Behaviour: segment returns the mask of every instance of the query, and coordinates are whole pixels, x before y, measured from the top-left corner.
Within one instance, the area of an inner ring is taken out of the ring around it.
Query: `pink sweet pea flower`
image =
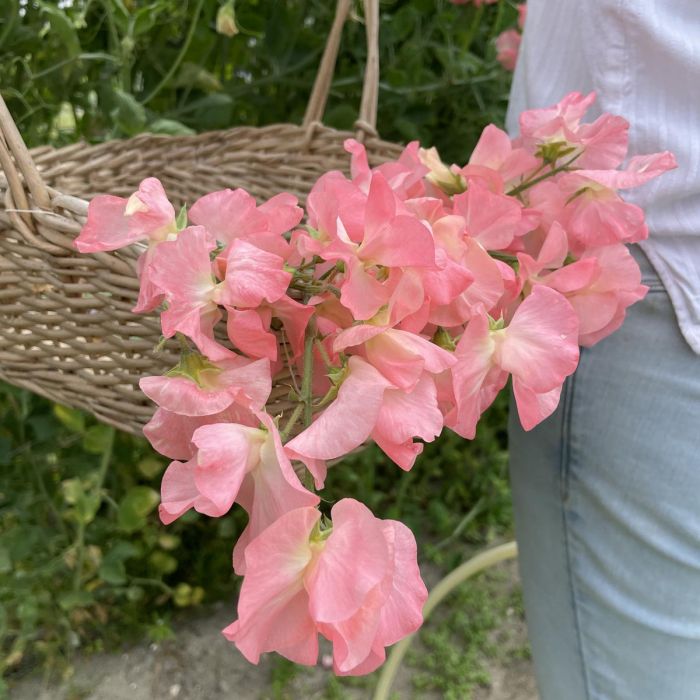
[[[521,31],[524,30],[524,27],[527,15],[527,4],[528,3],[524,2],[517,5],[518,12],[518,21],[517,19],[518,26]]]
[[[297,206],[297,198],[285,192],[275,196],[260,206],[256,205],[255,199],[243,189],[226,189],[205,195],[196,201],[189,211],[189,218],[195,224],[203,226],[213,234],[214,238],[227,246],[237,240],[245,240],[262,249],[286,259],[290,249],[282,234],[294,228],[300,221],[303,215],[303,210]]]
[[[454,365],[456,361],[452,354],[417,334],[401,330],[368,324],[359,324],[351,327],[341,332],[334,341],[333,349],[336,353],[349,348],[361,347],[362,353],[366,360],[382,373],[385,378],[397,388],[411,392],[425,372],[432,374],[438,374]]]
[[[452,369],[456,407],[446,416],[445,423],[462,436],[470,439],[474,437],[478,419],[505,384],[509,374],[513,374],[513,387],[519,415],[524,429],[529,430],[547,417],[555,409],[564,379],[575,370],[578,362],[578,318],[568,301],[559,293],[538,284],[516,310],[509,324],[504,327],[492,323],[484,310],[473,316],[457,346],[456,353],[458,362]]]
[[[248,408],[259,410],[263,408],[271,392],[271,375],[269,361],[265,359],[254,361],[241,357],[233,357],[214,364],[198,353],[189,353],[184,356],[179,365],[164,376],[143,377],[139,383],[141,390],[159,406],[171,412],[188,416],[204,416],[219,413],[236,403]]]
[[[286,513],[246,548],[246,573],[238,603],[239,618],[222,632],[250,662],[258,663],[261,652],[275,651],[296,662],[311,665],[317,661],[319,631],[333,643],[335,672],[341,675],[359,675],[375,670],[385,659],[385,647],[416,630],[422,622],[422,608],[427,596],[416,561],[416,545],[412,533],[401,523],[376,519],[365,506],[351,499],[342,499],[332,508],[332,530],[322,530],[319,526],[320,513],[315,508],[302,508]]]
[[[504,183],[511,183],[519,177],[530,171],[534,171],[540,164],[539,160],[525,149],[521,147],[515,147],[508,134],[491,123],[483,131],[479,140],[472,153],[468,165],[463,171],[466,175],[476,167],[487,168],[497,172]]]
[[[380,172],[373,173],[368,196],[362,195],[358,188],[338,174],[330,173],[322,178],[322,187],[314,187],[311,226],[320,226],[315,238],[303,235],[298,236],[306,252],[315,254],[330,262],[342,261],[345,270],[340,287],[342,304],[348,308],[357,320],[366,320],[375,315],[381,307],[389,304],[405,268],[436,268],[435,245],[428,225],[420,222],[398,198]],[[423,298],[414,299],[406,313],[416,311],[423,303]]]
[[[495,43],[497,54],[496,58],[505,70],[514,71],[519,51],[521,40],[521,33],[515,29],[509,29],[504,31],[496,38]]]
[[[197,450],[192,441],[193,434],[200,426],[221,423],[236,423],[253,427],[258,425],[259,421],[251,410],[236,403],[232,403],[229,407],[218,413],[201,416],[190,416],[174,413],[162,408],[158,408],[151,419],[143,428],[144,435],[156,451],[172,460],[188,461],[196,455]]]
[[[560,102],[550,107],[525,111],[519,116],[520,138],[526,143],[533,143],[537,144],[556,135],[562,137],[576,131],[585,113],[595,100],[595,93],[592,92],[585,96],[577,92],[573,92],[566,95]]]
[[[357,245],[346,239],[346,250],[335,253],[325,250],[321,254],[326,260],[341,259],[346,265],[345,279],[341,285],[341,301],[352,313],[357,320],[366,320],[374,316],[382,306],[388,304],[392,296],[392,286],[382,279],[388,269],[415,267],[423,268],[435,267],[435,245],[430,230],[412,215],[402,213],[400,203],[382,175],[376,172],[372,178],[365,211],[364,236],[361,244]]]
[[[373,366],[358,356],[351,356],[348,362],[347,374],[340,385],[337,397],[314,421],[309,427],[284,446],[291,458],[302,460],[313,474],[319,488],[325,477],[325,461],[343,456],[367,441],[371,436],[402,469],[410,470],[422,446],[406,445],[414,436],[430,442],[442,431],[442,416],[437,405],[437,397],[432,378],[427,373],[407,391],[399,390]],[[401,358],[406,363],[410,363],[412,358]]]
[[[216,280],[210,256],[215,246],[207,231],[201,225],[182,230],[176,239],[161,244],[152,263],[151,278],[168,300],[168,308],[160,315],[163,334],[167,339],[177,332],[183,333],[193,341],[204,355],[213,361],[231,358],[234,354],[214,340],[213,329],[221,317],[218,304],[223,285]]]
[[[518,141],[527,147],[535,150],[543,145],[560,143],[570,149],[560,157],[560,161],[575,158],[575,167],[609,169],[618,167],[622,162],[627,151],[629,123],[621,117],[608,114],[603,114],[591,124],[581,123],[584,114],[596,99],[593,92],[584,97],[579,93],[571,93],[557,104],[549,108],[532,110],[522,113],[520,119],[521,135]]]
[[[229,245],[224,254],[225,266],[225,284],[219,297],[220,303],[227,307],[246,308],[256,308],[265,302],[273,303],[285,294],[292,277],[291,273],[284,269],[284,259],[280,256],[264,250],[242,239],[236,239]]]
[[[159,180],[155,178],[147,178],[140,183],[138,190],[127,199],[108,195],[98,195],[89,202],[87,220],[79,235],[74,242],[76,248],[82,253],[118,250],[140,240],[162,241],[177,231],[175,212]]]
[[[516,198],[492,192],[477,181],[473,181],[465,192],[454,197],[454,213],[463,217],[466,225],[466,234],[476,240],[487,250],[505,250],[512,244],[515,237],[521,236],[537,227],[539,217],[535,211],[524,209]]]
[[[640,207],[625,201],[613,190],[593,180],[580,176],[578,172],[573,172],[562,177],[557,184],[568,201],[558,218],[567,232],[571,252],[576,256],[580,256],[586,249],[619,243],[629,243],[641,241],[649,237],[643,211]]]
[[[598,273],[588,286],[573,293],[565,294],[580,319],[579,344],[587,347],[595,344],[619,328],[624,320],[627,307],[644,298],[649,288],[641,284],[641,273],[639,267],[626,246],[620,244],[586,251],[579,262],[595,261]]]
[[[374,169],[370,169],[364,145],[353,139],[346,139],[344,143],[345,150],[351,154],[351,174],[353,182],[363,193],[368,194],[373,173],[381,173],[390,187],[399,198],[403,200],[423,196],[425,188],[423,178],[428,171],[419,155],[419,144],[416,140],[408,144],[397,160],[381,164]]]
[[[505,290],[503,274],[496,260],[492,258],[480,243],[472,238],[461,234],[462,226],[444,226],[435,224],[434,229],[438,244],[448,250],[451,257],[459,261],[463,267],[471,273],[473,279],[469,286],[452,301],[444,305],[431,308],[429,319],[430,323],[448,328],[460,326],[470,319],[475,308],[482,305],[488,312],[497,305]],[[462,217],[453,217],[459,219],[463,222]]]
[[[552,227],[537,259],[524,254],[519,255],[521,280],[526,291],[536,285],[545,285],[565,296],[574,309],[579,319],[579,344],[585,346],[592,345],[616,330],[624,320],[626,308],[645,296],[647,289],[642,283],[639,267],[627,248],[622,243],[585,251],[581,258],[567,265],[563,265],[567,250],[566,234],[556,222]]]
[[[280,516],[292,509],[317,505],[319,497],[303,488],[285,453],[276,427],[270,416],[257,412],[257,416],[266,428],[262,429],[234,423],[207,424],[197,429],[191,438],[197,451],[195,456],[186,463],[173,461],[167,469],[162,479],[160,517],[165,524],[169,524],[191,508],[209,516],[220,517],[229,511],[234,502],[239,502],[249,514],[249,523],[234,549],[234,567],[239,574],[245,569],[243,555],[246,545]]]
[[[89,202],[87,222],[74,242],[75,247],[82,253],[116,250],[141,240],[147,240],[150,246],[138,259],[138,269],[140,288],[137,304],[133,309],[134,313],[143,313],[154,309],[162,302],[163,296],[151,280],[150,271],[153,252],[159,243],[174,238],[177,233],[175,212],[159,180],[155,178],[147,178],[140,183],[138,190],[127,199],[108,195],[98,195]]]
[[[232,343],[249,356],[265,358],[274,361],[278,359],[278,347],[277,336],[270,328],[273,317],[280,319],[283,325],[286,339],[289,343],[290,357],[295,360],[303,353],[305,331],[311,317],[314,313],[314,307],[297,301],[286,295],[283,295],[273,303],[269,304],[264,303],[254,309],[228,309],[227,326],[227,334]]]

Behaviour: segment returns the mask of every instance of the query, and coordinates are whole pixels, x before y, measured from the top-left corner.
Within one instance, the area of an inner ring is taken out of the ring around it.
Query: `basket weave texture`
[[[260,200],[288,190],[303,200],[316,179],[327,170],[347,170],[349,159],[342,142],[353,135],[364,141],[371,165],[397,158],[402,147],[378,139],[375,129],[378,88],[378,0],[365,0],[368,55],[357,134],[324,127],[320,122],[328,96],[340,38],[351,0],[340,0],[303,124],[282,124],[259,128],[245,127],[180,137],[145,134],[126,140],[115,140],[92,146],[80,143],[57,149],[43,147],[28,151],[1,97],[0,103],[0,378],[66,405],[84,409],[113,426],[138,434],[155,409],[137,387],[143,375],[161,374],[177,362],[177,348],[170,340],[159,353],[154,351],[162,335],[157,314],[135,315],[131,311],[139,294],[135,263],[141,250],[137,245],[113,253],[79,254],[72,244],[85,221],[89,199],[102,192],[128,197],[146,175],[160,178],[174,206],[191,205],[200,195],[220,189],[242,187]],[[268,409],[275,414],[286,407],[289,385],[284,375],[276,378]]]

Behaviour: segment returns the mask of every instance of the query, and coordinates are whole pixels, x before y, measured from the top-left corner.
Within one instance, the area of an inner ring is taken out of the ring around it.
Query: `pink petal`
[[[201,496],[195,484],[194,476],[195,466],[195,459],[185,463],[175,461],[170,464],[163,475],[161,485],[161,503],[159,507],[159,515],[162,522],[167,525],[174,521],[192,507],[205,514],[213,506],[205,497]]]
[[[286,337],[291,347],[291,353],[292,360],[300,357],[303,353],[305,334],[310,319],[314,313],[314,307],[300,303],[286,295],[284,295],[272,304],[272,313],[274,317],[278,318],[282,321],[284,328]]]
[[[75,246],[80,253],[89,253],[115,250],[126,246],[145,237],[142,231],[136,229],[130,230],[128,220],[124,215],[127,199],[108,195],[98,195],[89,202],[87,220],[74,242]]]
[[[284,261],[280,256],[267,252],[244,240],[237,239],[228,247],[226,255],[227,262],[224,288],[218,301],[227,306],[246,307],[255,308],[265,301],[269,303],[276,301],[285,294],[291,280],[292,274],[283,269]]]
[[[258,207],[258,211],[262,213],[266,216],[271,233],[280,235],[292,229],[299,224],[303,216],[303,212],[302,208],[298,206],[298,199],[289,193],[283,192],[272,197]]]
[[[192,436],[196,429],[204,425],[226,422],[240,423],[251,426],[257,425],[257,421],[251,412],[247,409],[233,404],[220,413],[204,416],[195,417],[179,415],[160,408],[156,410],[152,418],[143,428],[144,435],[149,441],[154,449],[165,456],[177,460],[188,460],[195,456],[196,449],[191,441]]]
[[[308,538],[321,515],[316,508],[308,507],[290,511],[277,520],[248,545],[245,555],[246,571],[238,602],[238,620],[224,631],[224,635],[235,644],[244,656],[253,663],[257,663],[261,653],[283,649],[288,650],[298,642],[306,651],[299,655],[307,662],[313,650],[312,635],[313,621],[308,612],[308,598],[303,588],[303,573],[313,557]]]
[[[233,557],[234,570],[240,575],[244,574],[246,569],[245,552],[248,544],[280,517],[291,510],[319,504],[319,497],[304,488],[294,470],[282,445],[278,430],[269,415],[258,412],[258,417],[268,430],[267,436],[259,451],[259,462],[249,472],[236,501],[249,513],[249,522],[234,548]]]
[[[419,442],[414,442],[411,438],[399,443],[394,438],[388,437],[386,433],[375,430],[372,434],[372,438],[380,449],[398,466],[405,471],[410,471],[415,463],[416,459],[423,452],[423,444]]]
[[[365,209],[365,233],[363,243],[366,245],[370,243],[377,232],[384,227],[386,223],[394,218],[397,212],[396,196],[384,177],[381,173],[375,172],[372,176]]]
[[[501,368],[517,377],[533,390],[539,393],[549,391],[562,384],[565,378],[575,370],[579,357],[578,342],[578,319],[570,303],[560,293],[538,284],[517,309],[510,323],[504,332],[504,339],[498,348],[496,361]]]
[[[207,194],[197,200],[188,212],[189,219],[195,224],[205,227],[217,240],[227,244],[239,237],[245,236],[251,229],[255,231],[266,231],[266,217],[256,210],[256,203],[254,198],[243,189],[226,189]]]
[[[152,376],[142,378],[139,382],[140,389],[153,401],[161,407],[169,411],[183,415],[192,416],[203,416],[221,412],[235,400],[235,395],[226,391],[208,391],[199,387],[196,382],[184,377]]]
[[[501,250],[508,247],[516,234],[520,233],[519,228],[522,218],[522,207],[516,199],[504,195],[494,194],[478,182],[472,182],[467,191],[454,197],[455,213],[464,217],[466,223],[468,235],[477,240],[486,250]]]
[[[169,311],[176,305],[178,315],[184,315],[190,310],[196,309],[209,302],[215,285],[210,257],[210,253],[214,250],[214,245],[205,229],[201,227],[190,227],[180,232],[175,240],[160,243],[154,252],[150,268],[150,278],[167,297],[170,304]]]
[[[392,645],[404,637],[414,632],[421,626],[423,619],[422,610],[429,593],[421,577],[417,561],[417,547],[415,538],[410,529],[400,522],[392,520],[384,520],[383,527],[385,539],[390,543],[393,556],[393,573],[390,590],[380,612],[380,619],[375,643],[384,647]]]
[[[390,297],[390,290],[365,271],[363,263],[355,258],[349,262],[346,278],[341,287],[340,302],[352,312],[354,318],[358,320],[367,320],[376,314],[381,307],[387,303]]]
[[[206,498],[213,504],[214,508],[206,514],[216,517],[223,515],[229,510],[236,499],[244,476],[258,464],[261,446],[265,438],[265,433],[257,429],[231,423],[202,426],[195,431],[192,440],[198,450],[196,460],[195,483],[200,494]]]
[[[445,418],[445,424],[460,435],[468,439],[473,439],[480,416],[493,401],[508,379],[507,373],[494,365],[494,356],[496,345],[489,332],[489,322],[483,307],[479,307],[479,312],[474,315],[468,324],[457,346],[456,353],[458,361],[452,370],[455,406]]]
[[[305,576],[305,586],[309,594],[309,611],[316,622],[340,622],[354,615],[363,605],[367,596],[385,577],[389,563],[389,552],[382,533],[382,524],[366,506],[353,499],[345,498],[334,504],[331,513],[333,531],[326,541],[316,564]]]
[[[435,244],[430,231],[425,225],[412,216],[400,215],[382,223],[370,237],[366,237],[358,252],[358,256],[363,260],[374,262],[387,267],[429,267],[435,265]]]
[[[519,379],[514,377],[513,388],[519,417],[524,430],[529,431],[553,413],[558,406],[562,387],[558,386],[548,392],[536,393]]]
[[[381,406],[385,390],[392,385],[374,368],[356,355],[349,359],[349,373],[341,385],[336,400],[305,430],[286,445],[288,449],[297,454],[316,459],[328,460],[343,456],[367,440],[376,422]]]
[[[641,155],[631,158],[625,170],[582,170],[576,171],[576,175],[593,180],[613,190],[626,189],[637,187],[666,172],[677,167],[677,162],[674,155],[667,151],[648,155]]]
[[[230,308],[227,311],[227,334],[232,343],[243,352],[252,357],[267,358],[273,361],[277,359],[277,338],[269,329],[269,321],[266,326],[258,310],[238,310]]]
[[[390,389],[385,392],[384,400],[379,414],[374,433],[378,433],[390,438],[394,442],[400,443],[418,436],[426,442],[431,442],[441,433],[443,425],[443,417],[437,405],[437,392],[434,381],[429,375],[423,375],[411,392],[407,392],[395,389]]]

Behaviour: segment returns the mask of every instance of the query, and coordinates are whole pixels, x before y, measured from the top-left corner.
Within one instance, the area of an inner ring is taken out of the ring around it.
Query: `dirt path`
[[[176,627],[176,639],[159,644],[137,645],[121,653],[99,654],[79,659],[76,663],[74,676],[69,682],[45,687],[40,679],[30,677],[22,680],[11,689],[11,697],[16,700],[219,700],[315,700],[328,699],[367,700],[371,697],[371,686],[358,687],[342,685],[342,691],[329,692],[329,671],[320,666],[310,669],[280,671],[279,663],[272,654],[263,659],[258,667],[252,666],[221,636],[220,631],[231,620],[233,611],[220,605],[197,617],[180,621]],[[507,609],[505,617],[493,631],[492,638],[500,650],[507,646],[506,653],[497,653],[485,663],[491,679],[490,685],[477,688],[470,700],[538,700],[530,662],[526,654],[511,654],[507,650],[526,649],[526,630],[520,615],[514,609]],[[395,687],[395,697],[401,700],[437,700],[439,694],[413,690],[411,679],[412,669],[403,667]],[[511,566],[509,578],[515,579],[515,570]]]

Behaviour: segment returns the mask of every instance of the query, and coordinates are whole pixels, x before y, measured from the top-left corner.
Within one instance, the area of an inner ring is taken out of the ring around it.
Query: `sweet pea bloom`
[[[515,29],[509,29],[502,32],[496,39],[495,43],[497,54],[497,59],[504,69],[510,71],[514,71],[520,47],[521,39],[521,33]]]
[[[159,243],[174,238],[177,233],[177,228],[175,212],[159,180],[155,178],[147,178],[140,183],[138,190],[127,199],[108,195],[98,195],[89,202],[87,221],[74,243],[77,249],[82,253],[113,251],[139,241],[147,240],[150,248],[139,258],[138,265],[140,288],[138,301],[133,310],[137,314],[154,309],[161,303],[163,296],[152,282],[150,274],[153,252]]]
[[[318,483],[322,485],[325,475],[324,462],[344,455],[360,446],[371,436],[389,457],[405,470],[410,470],[423,445],[413,443],[414,436],[430,442],[441,432],[443,419],[438,407],[435,384],[427,373],[419,377],[409,391],[400,390],[370,364],[358,356],[352,356],[334,402],[305,430],[285,445],[289,455],[304,461],[313,473]]]
[[[331,510],[332,527],[320,527],[320,512],[314,508],[302,508],[286,513],[251,542],[245,552],[246,572],[238,604],[238,619],[222,632],[250,662],[257,663],[262,652],[275,651],[297,663],[312,665],[317,661],[319,632],[333,643],[334,670],[340,675],[361,675],[376,669],[385,659],[385,648],[418,628],[422,621],[422,608],[427,596],[416,561],[416,546],[412,533],[400,522],[376,519],[365,506],[351,499],[342,499]]]
[[[452,370],[454,386],[455,407],[446,418],[445,424],[464,437],[473,438],[480,415],[493,401],[511,374],[518,413],[523,427],[528,431],[553,412],[557,405],[563,381],[576,367],[579,355],[578,344],[578,319],[571,305],[561,294],[543,286],[536,286],[528,297],[518,307],[507,326],[493,321],[483,310],[470,321],[456,348],[458,362]]]
[[[176,218],[174,208],[168,199],[161,183],[155,178],[147,178],[141,182],[137,191],[128,198],[124,198],[107,195],[98,195],[89,202],[87,220],[79,235],[75,240],[75,246],[80,252],[85,253],[115,250],[140,240],[160,241],[168,239],[169,235],[176,232]]]
[[[257,417],[265,427],[257,428],[231,423],[208,424],[196,429],[191,439],[196,449],[196,455],[186,463],[173,461],[167,469],[162,479],[160,516],[164,524],[169,524],[191,508],[213,517],[220,517],[229,511],[235,501],[249,513],[249,522],[234,550],[234,568],[241,575],[245,569],[243,553],[248,543],[273,522],[289,510],[306,506],[315,506],[319,501],[319,497],[303,488],[285,453],[276,427],[269,416],[258,412]]]

